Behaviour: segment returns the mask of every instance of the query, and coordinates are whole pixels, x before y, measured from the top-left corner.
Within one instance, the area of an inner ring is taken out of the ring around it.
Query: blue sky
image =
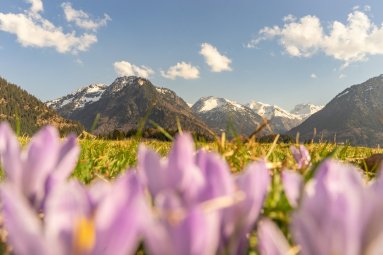
[[[156,85],[172,89],[188,102],[192,103],[202,96],[214,95],[245,103],[254,100],[281,106],[289,110],[297,103],[325,104],[345,88],[382,73],[383,55],[383,1],[355,1],[333,0],[314,1],[300,0],[271,0],[267,1],[247,0],[135,0],[83,0],[79,1],[33,0],[0,0],[0,75],[10,81],[17,84],[42,100],[52,99],[66,94],[80,87],[95,83],[111,83],[117,76],[134,74],[147,77]]]

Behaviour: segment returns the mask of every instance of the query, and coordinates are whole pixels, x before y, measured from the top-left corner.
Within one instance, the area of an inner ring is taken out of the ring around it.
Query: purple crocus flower
[[[269,171],[264,161],[259,161],[251,164],[245,169],[243,173],[236,178],[236,182],[239,193],[240,191],[244,196],[243,200],[226,209],[224,215],[223,222],[222,239],[223,247],[220,247],[225,254],[244,254],[247,250],[249,241],[247,237],[252,230],[261,211],[270,183],[270,176]]]
[[[302,145],[300,145],[298,150],[296,147],[292,146],[290,148],[294,158],[298,165],[298,169],[301,169],[306,167],[309,166],[311,159],[311,157],[307,149]]]
[[[352,166],[332,160],[327,160],[320,165],[312,181],[307,184],[304,191],[300,207],[293,213],[292,218],[291,229],[294,240],[300,249],[300,254],[305,255],[320,255],[337,254],[346,255],[369,254],[382,254],[383,250],[383,221],[381,217],[383,210],[382,189],[377,188],[381,183],[380,179],[371,185],[366,185],[359,171]],[[267,237],[262,237],[260,232],[260,239],[264,239],[261,243],[265,246],[281,245],[281,238],[274,238],[274,244]]]
[[[258,226],[258,231],[259,249],[262,255],[286,255],[293,254],[289,252],[291,250],[289,245],[283,234],[279,229],[272,221],[267,219],[263,219]]]
[[[262,207],[270,181],[270,177],[265,162],[260,162],[252,164],[239,176],[235,178],[230,172],[228,164],[217,154],[201,150],[196,153],[194,149],[194,145],[190,135],[184,134],[177,137],[170,153],[168,159],[162,159],[154,152],[142,146],[139,151],[138,162],[138,168],[141,178],[146,185],[151,196],[155,202],[156,220],[155,227],[147,233],[148,249],[155,254],[215,254],[217,250],[231,254],[237,254],[246,251],[248,241],[247,236],[254,225]],[[179,240],[174,242],[168,240]],[[174,221],[175,214],[177,220]]]
[[[13,249],[15,254],[66,254],[86,255],[91,254],[118,254],[122,255],[134,253],[138,244],[139,239],[143,232],[143,225],[150,221],[141,186],[136,176],[132,173],[128,173],[120,178],[108,188],[102,188],[107,193],[102,196],[92,194],[85,187],[74,181],[61,185],[53,190],[47,198],[45,212],[42,219],[33,209],[20,191],[14,185],[7,183],[1,187],[1,193],[4,221],[5,227],[8,233],[8,240]]]
[[[284,170],[282,173],[282,182],[285,194],[291,206],[295,208],[297,206],[303,190],[304,181],[302,175],[295,171],[288,170]]]
[[[185,208],[183,207],[178,195],[169,191],[158,196],[155,205],[157,214],[155,218],[155,222],[150,229],[146,229],[145,240],[149,254],[159,255],[166,254],[172,255],[183,254],[197,255],[202,254],[216,254],[219,238],[219,226],[220,218],[219,213],[215,210],[211,211],[201,205]]]
[[[205,180],[203,175],[196,163],[195,157],[194,144],[190,135],[186,134],[177,137],[169,154],[168,159],[161,159],[158,154],[142,145],[140,146],[138,156],[138,169],[143,181],[147,186],[151,194],[154,198],[163,191],[170,189],[175,191],[181,198],[182,202],[189,205],[193,204],[200,190],[205,184]]]
[[[140,146],[138,157],[138,169],[140,173],[141,179],[146,186],[154,202],[154,226],[146,232],[146,245],[151,254],[215,254],[218,246],[220,222],[221,222],[220,205],[216,208],[215,199],[233,195],[234,189],[234,182],[225,161],[213,153],[203,151],[195,152],[191,135],[185,134],[177,137],[168,158],[162,158],[156,153],[144,146]]]
[[[66,181],[72,172],[77,162],[80,149],[73,134],[61,142],[57,130],[49,126],[45,127],[32,138],[26,149],[22,151],[16,137],[7,123],[2,123],[0,126],[0,157],[7,177],[7,181],[13,184],[29,201],[35,209],[40,210],[43,206],[46,197],[52,187]]]

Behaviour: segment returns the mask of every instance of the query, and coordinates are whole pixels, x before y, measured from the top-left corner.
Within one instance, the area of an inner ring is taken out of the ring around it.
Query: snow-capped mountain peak
[[[247,105],[248,107],[258,114],[270,120],[274,117],[281,117],[291,119],[300,119],[300,117],[285,110],[278,106],[274,105],[267,104],[260,102],[253,101]]]
[[[234,101],[229,100],[227,99],[210,96],[208,97],[203,97],[196,102],[192,107],[192,111],[204,121],[207,125],[218,133],[220,133],[223,131],[229,131],[229,137],[231,131],[235,130],[241,134],[249,135],[257,129],[262,121],[262,117],[255,113],[249,108]]]
[[[142,78],[134,76],[124,76],[122,77],[118,77],[110,86],[103,84],[99,83],[90,85],[79,89],[74,92],[63,97],[45,102],[48,106],[56,110],[66,108],[67,111],[72,112],[80,109],[89,104],[100,100],[101,97],[105,94],[112,94],[120,92],[124,87],[136,85],[143,86],[147,80]],[[164,91],[167,89],[163,89]]]
[[[99,84],[92,84],[88,86],[81,88],[70,94],[60,98],[46,102],[47,106],[57,110],[62,108],[70,104],[73,109],[79,109],[90,103],[94,102],[99,100],[106,89],[108,85],[97,83]]]
[[[144,83],[146,81],[142,78],[141,78],[134,76],[121,76],[123,77],[118,77],[112,84],[108,86],[108,92],[111,93],[115,93],[120,91],[127,86],[129,86],[134,84],[137,82],[141,87]]]
[[[210,97],[205,97],[201,98],[198,102],[198,105],[196,102],[195,107],[197,112],[206,112],[219,109],[223,107],[228,107],[233,109],[234,110],[238,111],[245,110],[244,106],[234,101],[229,100],[224,98],[220,98],[212,96],[208,96]]]
[[[207,98],[202,98],[202,103],[201,107],[199,107],[198,111],[201,112],[205,112],[210,111],[216,108],[218,108],[222,106],[226,103],[226,100],[222,98],[210,97],[205,97]]]
[[[317,112],[323,108],[325,106],[310,104],[297,104],[291,112],[293,114],[300,116],[300,118],[305,119],[309,117],[313,114]]]

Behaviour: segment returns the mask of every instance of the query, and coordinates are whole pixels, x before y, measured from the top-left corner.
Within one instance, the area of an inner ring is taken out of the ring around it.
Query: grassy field
[[[258,143],[253,140],[245,141],[239,139],[228,142],[223,139],[215,142],[196,142],[196,149],[203,149],[219,153],[228,163],[232,172],[237,173],[244,169],[249,162],[259,159],[267,159],[272,176],[272,182],[260,217],[266,217],[273,220],[283,232],[286,237],[291,241],[291,234],[288,229],[291,218],[290,216],[293,209],[290,205],[284,193],[280,174],[283,169],[297,169],[297,165],[290,150],[290,146],[297,146],[294,144]],[[156,151],[161,155],[165,157],[171,149],[172,143],[153,140],[149,140],[133,138],[128,140],[117,141],[94,139],[80,139],[81,153],[79,161],[73,174],[73,178],[76,178],[82,182],[87,184],[97,179],[111,180],[127,169],[136,167],[138,146],[142,143]],[[350,163],[361,167],[364,159],[376,153],[383,153],[382,149],[358,147],[321,143],[323,144],[305,144],[306,148],[309,150],[311,158],[311,165],[302,172],[306,179],[310,174],[315,172],[316,167],[326,158],[331,157],[341,161]],[[250,250],[249,254],[258,254],[255,248],[258,241],[254,231],[250,237]],[[376,174],[372,171],[370,172],[365,172],[365,179],[371,179]],[[20,138],[21,143],[25,145],[30,140],[27,138]]]
[[[93,139],[80,140],[81,148],[81,156],[73,176],[86,183],[90,182],[95,178],[100,177],[109,179],[113,178],[123,171],[136,165],[137,150],[140,143],[143,143],[165,157],[171,148],[171,142],[164,142],[153,140],[130,139],[121,141],[116,141]],[[202,148],[208,150],[217,152],[223,156],[229,164],[232,172],[236,172],[240,171],[251,161],[266,157],[276,171],[286,168],[294,169],[295,163],[290,150],[291,144],[263,144],[252,141],[246,142],[239,140],[235,140],[230,142],[223,141],[207,143],[196,143],[197,149]],[[363,159],[375,153],[383,153],[383,149],[378,149],[329,144],[305,144],[310,153],[313,165],[317,164],[325,158],[330,156],[339,160],[348,162],[359,165],[363,164]]]
[[[251,161],[263,158],[267,158],[270,163],[273,175],[271,188],[263,210],[262,214],[276,222],[285,235],[291,240],[291,235],[288,230],[290,219],[289,215],[292,211],[283,191],[280,174],[281,170],[286,168],[293,169],[297,167],[290,149],[295,144],[263,144],[252,141],[244,142],[238,139],[230,142],[220,141],[208,143],[196,143],[197,149],[202,148],[208,150],[217,152],[222,155],[230,165],[231,171],[235,173],[241,171]],[[153,149],[165,157],[171,148],[171,143],[152,140],[148,140],[132,139],[120,141],[112,141],[93,139],[80,140],[82,150],[80,160],[73,175],[83,182],[88,183],[97,178],[103,178],[110,179],[115,177],[123,171],[136,165],[137,150],[140,143],[144,143],[147,146]],[[330,157],[359,166],[363,166],[363,159],[370,156],[375,153],[383,153],[383,149],[378,149],[330,144],[305,144],[306,148],[309,150],[312,160],[312,164],[311,169],[315,169],[318,164],[326,158]],[[372,178],[376,173],[373,172],[366,172],[366,179]],[[254,247],[257,242],[255,235],[250,239],[252,243],[251,247]],[[257,254],[254,249],[250,254]]]

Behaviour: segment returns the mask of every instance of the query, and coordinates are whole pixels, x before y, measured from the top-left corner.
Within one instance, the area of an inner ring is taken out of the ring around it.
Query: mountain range
[[[94,84],[76,91],[61,98],[46,102],[47,105],[56,110],[63,116],[67,118],[79,121],[89,130],[97,119],[98,120],[94,130],[91,130],[96,134],[106,134],[116,130],[124,132],[139,128],[142,120],[146,120],[146,129],[157,125],[169,131],[177,131],[177,118],[183,129],[195,133],[208,137],[212,137],[213,132],[209,128],[202,120],[193,114],[190,108],[184,100],[178,96],[171,90],[154,86],[149,80],[142,78],[133,76],[127,77],[118,77],[111,85],[98,84]]]
[[[253,133],[260,125],[263,121],[262,117],[247,107],[227,99],[210,96],[211,97],[204,97],[198,100],[191,108],[193,112],[218,134],[224,131],[228,133],[229,137],[239,134],[247,136]]]
[[[211,96],[201,98],[190,107],[187,103],[174,92],[168,89],[154,86],[149,80],[138,77],[119,77],[111,85],[99,84],[92,84],[63,97],[46,102],[47,107],[36,98],[16,86],[0,79],[0,120],[9,120],[14,127],[17,123],[17,118],[21,120],[22,131],[27,134],[33,133],[41,126],[49,123],[53,123],[60,128],[67,131],[73,130],[81,132],[83,124],[89,131],[96,119],[98,121],[94,131],[97,135],[115,130],[127,131],[138,128],[142,120],[146,120],[146,127],[160,126],[168,130],[177,130],[177,119],[185,130],[212,137],[212,133],[219,134],[223,131],[235,134],[249,135],[255,130],[267,119],[271,130],[266,132],[273,133],[284,133],[294,138],[299,132],[300,141],[325,141],[341,143],[349,143],[353,145],[376,146],[383,144],[383,78],[383,74],[360,84],[354,85],[346,89],[334,97],[328,104],[323,107],[310,104],[298,104],[292,111],[287,111],[277,106],[254,101],[247,104],[240,104],[231,100]],[[56,114],[55,109],[62,117]]]
[[[183,128],[204,134],[214,133],[219,134],[224,131],[228,133],[229,137],[237,134],[249,136],[264,122],[264,118],[269,120],[270,130],[266,129],[261,134],[276,133],[283,133],[298,125],[311,114],[320,109],[320,106],[308,105],[299,105],[294,108],[295,112],[290,113],[277,106],[260,103],[254,101],[245,105],[227,99],[210,96],[201,98],[192,105],[187,104],[171,90],[154,86],[148,80],[134,76],[117,78],[111,85],[101,84],[91,84],[63,97],[47,102],[47,105],[56,110],[63,116],[67,118],[80,121],[88,130],[96,118],[97,114],[100,114],[99,124],[95,133],[107,133],[115,130],[126,131],[137,128],[140,121],[151,108],[151,112],[148,119],[167,129],[175,129],[175,115],[179,118]],[[150,106],[153,100],[157,101],[154,106]]]
[[[300,104],[294,107],[291,113],[278,106],[266,104],[260,102],[252,101],[251,103],[244,105],[238,103],[227,99],[210,96],[211,97],[203,97],[196,102],[192,107],[192,111],[204,121],[211,128],[218,133],[231,128],[233,132],[238,134],[249,135],[257,129],[264,121],[265,118],[268,122],[270,129],[266,129],[261,134],[276,133],[284,133],[297,126],[314,113],[320,110],[323,107],[310,104]]]
[[[340,93],[334,98],[321,110],[311,116],[301,124],[288,132],[292,137],[298,133],[302,141],[307,141],[313,139],[316,141],[325,141],[343,143],[349,143],[354,145],[371,146],[383,145],[383,75],[381,75],[370,79],[363,83],[349,87]]]

